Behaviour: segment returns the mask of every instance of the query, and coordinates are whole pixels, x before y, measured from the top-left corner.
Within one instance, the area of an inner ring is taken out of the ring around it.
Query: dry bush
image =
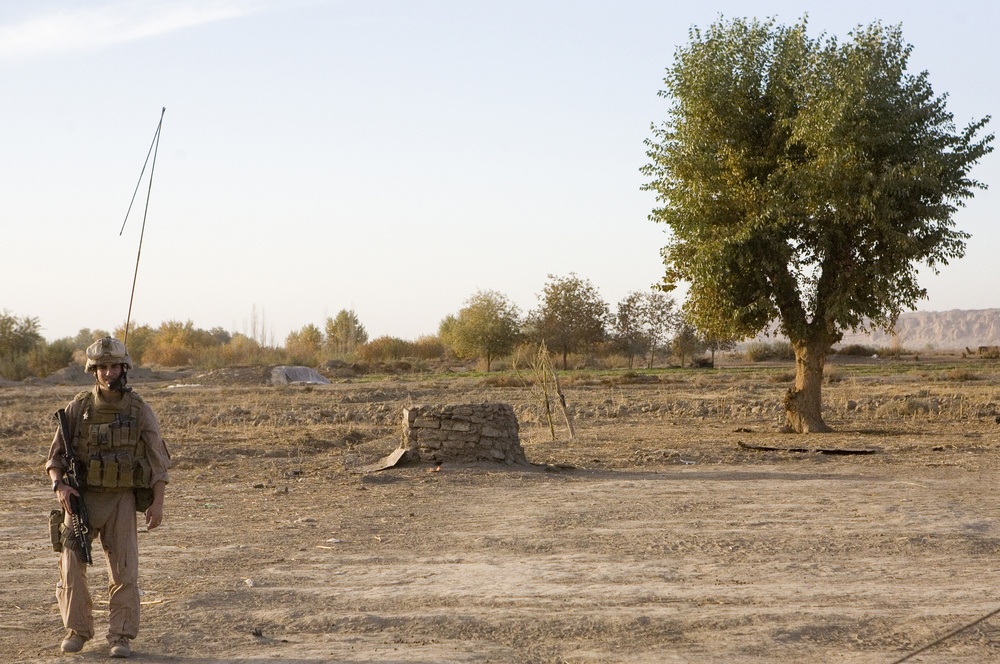
[[[568,370],[582,371],[588,369],[597,369],[601,368],[601,360],[594,354],[568,353],[566,366]],[[562,357],[561,353],[552,353],[553,361],[553,365],[561,369],[562,367]]]
[[[824,381],[828,384],[835,384],[843,381],[846,377],[839,371],[833,369],[827,366],[824,370]]]
[[[962,368],[952,368],[943,375],[945,380],[960,382],[978,380],[982,379],[977,373],[971,370]]]
[[[771,342],[755,341],[748,345],[743,354],[748,361],[755,362],[782,360],[795,360],[794,350],[790,342],[786,341],[775,341]]]
[[[570,385],[581,386],[593,386],[603,384],[604,380],[593,373],[586,371],[578,370],[572,372],[560,379],[564,386]]]
[[[357,354],[361,360],[368,363],[389,362],[401,360],[407,357],[415,357],[415,343],[389,336],[381,336],[358,347]]]
[[[836,354],[845,356],[860,357],[871,357],[878,354],[879,351],[874,347],[860,344],[849,344],[836,351]]]
[[[242,334],[235,334],[228,344],[202,350],[198,357],[197,365],[204,368],[211,369],[256,365],[281,364],[285,363],[284,353],[279,349],[263,346],[254,340]]]
[[[925,399],[910,397],[892,400],[880,405],[876,411],[876,415],[881,418],[890,419],[912,418],[918,415],[928,415],[938,412],[938,406]]]
[[[496,373],[498,374],[489,375],[481,379],[481,385],[489,387],[496,387],[503,388],[512,387],[516,388],[533,386],[536,382],[534,378],[524,375],[505,373]]]
[[[30,350],[27,355],[27,366],[32,375],[39,377],[45,377],[71,364],[74,350],[69,340],[64,339],[55,341],[50,344],[42,342]]]
[[[630,370],[624,372],[609,375],[604,378],[602,382],[609,385],[655,384],[662,382],[658,376]]]
[[[595,358],[593,362],[596,368],[605,369],[630,369],[629,364],[629,358],[623,354],[610,352],[612,353],[602,354]],[[632,367],[644,368],[648,362],[648,357],[638,356],[632,356]]]
[[[13,358],[4,358],[0,359],[0,378],[13,381],[19,381],[31,376],[31,371],[28,366],[28,361],[26,355]]]
[[[144,364],[168,367],[177,367],[190,365],[196,355],[196,350],[192,348],[171,344],[165,345],[155,344],[145,350],[144,359]]]
[[[438,336],[434,335],[426,335],[418,338],[412,345],[413,357],[424,360],[432,360],[444,358],[446,353],[445,347]]]

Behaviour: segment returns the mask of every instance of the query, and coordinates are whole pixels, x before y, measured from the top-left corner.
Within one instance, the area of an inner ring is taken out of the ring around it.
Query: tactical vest
[[[74,399],[80,403],[74,436],[74,452],[76,457],[82,461],[86,470],[86,490],[107,491],[150,487],[151,467],[147,457],[145,442],[140,437],[140,414],[145,402],[135,393],[130,391],[123,394],[123,398],[117,403],[106,402],[96,397],[95,390],[81,393]]]

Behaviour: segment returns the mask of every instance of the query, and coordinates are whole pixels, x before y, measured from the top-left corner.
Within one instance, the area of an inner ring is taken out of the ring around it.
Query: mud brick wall
[[[519,438],[519,426],[512,405],[500,403],[481,403],[475,404],[440,405],[417,405],[403,410],[403,439],[401,445],[422,461],[489,461],[508,464],[526,464],[527,460]]]

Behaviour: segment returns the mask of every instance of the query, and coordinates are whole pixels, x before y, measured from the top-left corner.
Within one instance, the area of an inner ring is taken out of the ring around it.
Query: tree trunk
[[[784,402],[788,430],[797,433],[823,433],[833,431],[823,421],[821,411],[822,404],[821,391],[825,359],[831,345],[823,342],[807,341],[805,342],[793,342],[796,364],[796,371],[794,387],[790,389],[786,395]]]

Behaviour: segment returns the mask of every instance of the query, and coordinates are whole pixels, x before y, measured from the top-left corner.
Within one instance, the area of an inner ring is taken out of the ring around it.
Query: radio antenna
[[[138,192],[147,164],[150,165],[150,173],[146,199],[135,267],[123,342],[127,347],[127,341],[138,270],[139,260],[141,255],[142,243],[148,210],[159,140],[165,112],[165,106],[161,111],[161,115],[135,189],[119,234],[121,236]],[[153,162],[150,164],[150,154]]]

